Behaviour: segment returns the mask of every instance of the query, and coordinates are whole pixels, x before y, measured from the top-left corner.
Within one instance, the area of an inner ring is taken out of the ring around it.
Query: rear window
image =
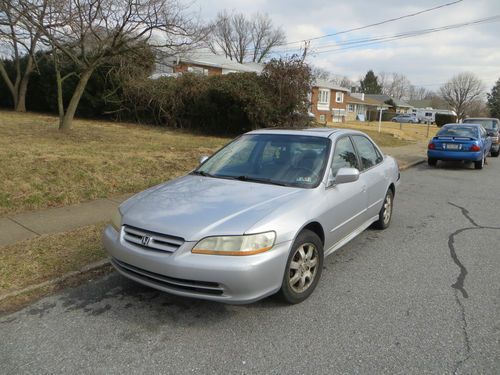
[[[494,130],[498,129],[498,125],[496,120],[488,119],[467,119],[462,122],[467,123],[479,124],[482,125],[485,129],[490,130]]]
[[[447,136],[452,137],[456,137],[477,138],[478,136],[478,129],[477,127],[467,126],[456,126],[452,127],[446,127],[441,129],[437,134],[438,136],[445,137]]]

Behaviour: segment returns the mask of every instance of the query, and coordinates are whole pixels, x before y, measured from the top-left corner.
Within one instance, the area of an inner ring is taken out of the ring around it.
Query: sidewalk
[[[58,208],[53,208],[30,212],[8,215],[0,218],[0,247],[41,235],[69,231],[81,227],[109,220],[114,211],[119,205],[119,204],[133,194],[128,194],[117,197],[100,199],[84,203]],[[426,150],[426,143],[417,143],[409,145],[396,147],[391,147],[383,148],[384,153],[392,156],[397,159],[401,170],[408,168],[425,160]]]

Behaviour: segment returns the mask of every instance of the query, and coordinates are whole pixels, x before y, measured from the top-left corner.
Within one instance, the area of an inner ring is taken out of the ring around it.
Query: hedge
[[[457,116],[449,114],[446,114],[436,113],[435,118],[435,123],[437,127],[441,127],[446,124],[451,123],[456,123],[457,121]]]

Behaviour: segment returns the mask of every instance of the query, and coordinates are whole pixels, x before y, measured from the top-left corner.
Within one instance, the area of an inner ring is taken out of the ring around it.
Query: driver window
[[[343,137],[337,141],[334,152],[332,160],[331,169],[333,177],[337,175],[339,169],[345,167],[350,168],[354,168],[359,169],[358,160],[353,146],[351,141],[349,137]]]

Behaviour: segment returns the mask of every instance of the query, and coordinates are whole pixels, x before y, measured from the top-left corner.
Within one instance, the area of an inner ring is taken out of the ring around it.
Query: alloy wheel
[[[289,272],[289,280],[288,280],[290,288],[296,293],[303,293],[309,288],[314,281],[317,273],[317,268],[319,260],[318,250],[314,244],[310,243],[305,243],[297,248],[290,263]]]
[[[383,221],[386,226],[389,222],[391,217],[392,211],[392,202],[391,195],[389,194],[387,194],[384,202]]]

